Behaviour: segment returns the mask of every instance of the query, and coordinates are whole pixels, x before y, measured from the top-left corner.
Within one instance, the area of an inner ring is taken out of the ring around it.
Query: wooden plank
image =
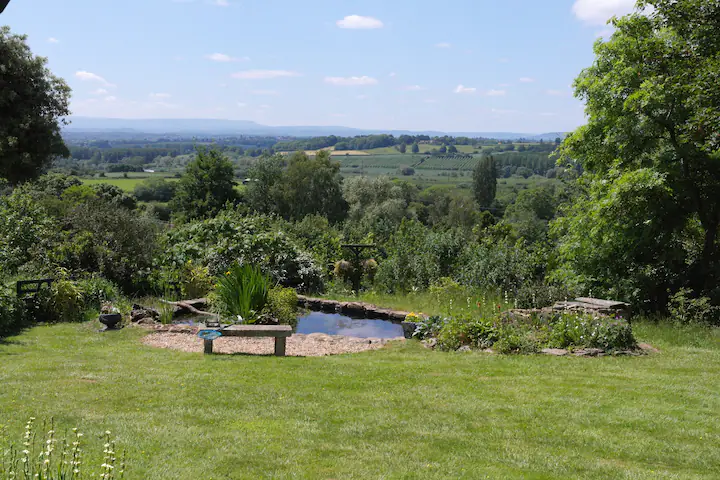
[[[213,340],[205,339],[204,340],[204,354],[212,354],[213,352]]]
[[[277,356],[285,356],[286,354],[286,338],[284,337],[277,337],[275,338],[275,342],[274,355]]]
[[[288,325],[266,326],[242,325],[236,325],[220,330],[223,336],[254,337],[288,337],[292,335],[292,327]]]
[[[586,297],[580,297],[575,299],[575,301],[589,304],[594,305],[601,308],[612,308],[625,307],[629,306],[629,304],[622,302],[610,300],[606,300]]]

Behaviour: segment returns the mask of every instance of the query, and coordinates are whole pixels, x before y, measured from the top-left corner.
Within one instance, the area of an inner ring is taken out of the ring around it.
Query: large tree
[[[482,209],[486,209],[491,207],[495,199],[497,191],[497,169],[494,157],[483,157],[477,164],[473,173],[473,191],[477,202]]]
[[[638,3],[638,11],[624,18],[611,20],[616,31],[608,41],[599,40],[595,45],[596,61],[575,80],[576,96],[586,102],[587,124],[577,130],[564,141],[561,150],[565,160],[579,163],[585,171],[583,183],[588,187],[578,202],[586,207],[572,209],[560,228],[562,260],[567,268],[598,283],[608,271],[624,272],[625,280],[635,275],[645,280],[628,283],[630,290],[641,291],[646,280],[663,283],[657,287],[677,288],[683,282],[698,292],[711,290],[718,280],[720,205],[720,0],[643,0]],[[608,227],[620,228],[613,233],[596,231],[597,222],[588,222],[589,215]],[[593,261],[579,259],[592,255]],[[649,194],[657,201],[648,203]],[[619,231],[629,234],[621,238]]]
[[[47,59],[32,54],[24,36],[12,34],[9,27],[0,27],[0,177],[6,178],[9,183],[14,185],[37,177],[50,165],[55,158],[68,156],[69,152],[63,141],[60,131],[61,125],[67,122],[63,119],[70,113],[68,108],[70,89],[63,80],[53,75],[46,66]]]
[[[237,202],[238,196],[235,186],[233,165],[221,152],[215,149],[208,150],[201,148],[197,152],[197,157],[189,163],[184,174],[178,183],[175,195],[171,203],[174,212],[182,219],[189,220],[215,216],[228,203]]]

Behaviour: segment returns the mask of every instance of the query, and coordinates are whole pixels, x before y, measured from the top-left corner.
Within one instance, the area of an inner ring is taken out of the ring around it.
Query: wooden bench
[[[274,356],[285,356],[286,350],[286,338],[292,336],[292,327],[288,325],[268,326],[244,325],[235,325],[224,328],[217,328],[205,329],[218,331],[224,337],[274,337],[275,341]],[[204,339],[204,354],[213,354],[213,339]]]

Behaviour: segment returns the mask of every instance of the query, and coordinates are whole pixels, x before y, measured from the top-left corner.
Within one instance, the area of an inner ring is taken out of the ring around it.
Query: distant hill
[[[87,132],[100,133],[107,132],[133,134],[187,134],[210,135],[241,135],[309,137],[333,135],[342,136],[351,136],[375,134],[410,135],[422,134],[432,136],[441,136],[446,135],[491,138],[501,140],[512,140],[523,138],[538,141],[552,141],[559,137],[564,138],[565,133],[552,133],[538,134],[503,132],[455,132],[388,130],[369,130],[338,126],[265,126],[252,121],[212,119],[129,119],[84,117],[76,116],[70,118],[71,124],[64,129],[69,132]]]

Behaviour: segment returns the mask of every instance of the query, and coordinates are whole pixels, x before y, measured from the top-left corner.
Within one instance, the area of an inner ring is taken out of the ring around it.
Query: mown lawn
[[[432,352],[415,343],[362,354],[320,358],[284,358],[241,356],[206,356],[148,348],[138,342],[144,332],[134,329],[98,334],[97,325],[79,324],[35,328],[0,344],[0,423],[8,425],[12,436],[18,438],[28,417],[54,417],[61,429],[78,426],[89,435],[111,430],[129,455],[129,479],[191,479],[280,478],[335,479],[405,478],[642,479],[720,479],[720,333],[706,330],[676,330],[644,324],[637,326],[637,336],[663,350],[660,354],[636,358],[589,358],[519,357]]]

